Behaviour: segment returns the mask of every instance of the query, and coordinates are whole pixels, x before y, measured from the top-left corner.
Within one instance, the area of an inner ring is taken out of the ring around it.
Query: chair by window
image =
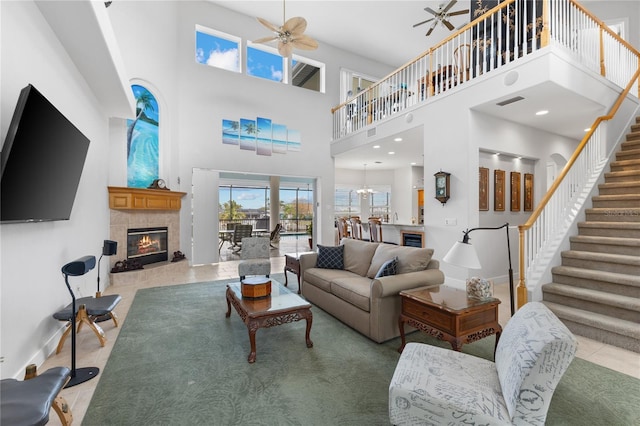
[[[361,220],[357,217],[353,217],[350,219],[351,229],[351,234],[352,238],[360,240],[362,239],[363,232],[362,231],[362,225]]]
[[[380,219],[372,217],[368,219],[369,231],[369,240],[372,242],[382,242],[382,223]]]
[[[243,238],[250,237],[252,236],[253,229],[253,225],[235,224],[234,231],[232,239],[232,250],[237,254],[242,248],[242,242]]]
[[[273,231],[271,232],[270,237],[270,246],[273,250],[274,249],[278,248],[273,245],[274,243],[278,243],[280,240],[280,234],[282,230],[282,225],[281,223],[277,223]]]
[[[238,273],[242,281],[247,275],[264,275],[269,276],[271,267],[270,258],[270,242],[268,237],[245,237],[242,241],[241,261],[238,266]]]

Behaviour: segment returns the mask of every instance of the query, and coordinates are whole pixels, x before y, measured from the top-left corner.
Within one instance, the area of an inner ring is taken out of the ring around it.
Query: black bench
[[[72,420],[71,410],[63,397],[58,395],[70,377],[70,369],[66,367],[56,367],[49,369],[41,375],[36,375],[36,366],[32,364],[27,367],[25,380],[21,381],[13,379],[4,379],[0,381],[0,425],[45,425],[49,420],[49,414],[52,407],[54,408],[64,426],[71,424]]]
[[[113,310],[121,300],[121,295],[104,295],[100,297],[85,297],[76,299],[76,311],[77,309],[76,321],[78,325],[77,332],[79,332],[84,322],[94,331],[100,342],[101,346],[104,346],[106,339],[105,334],[101,327],[96,322],[97,318],[108,317],[113,320],[115,327],[118,327],[117,318]],[[61,321],[68,321],[67,328],[61,337],[57,347],[56,354],[60,353],[67,337],[71,331],[72,308],[72,304],[68,304],[64,309],[53,314],[54,318]]]

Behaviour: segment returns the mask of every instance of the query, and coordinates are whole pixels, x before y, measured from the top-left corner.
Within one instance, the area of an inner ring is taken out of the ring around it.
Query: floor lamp
[[[509,267],[508,271],[509,279],[509,292],[511,313],[512,317],[515,313],[513,272],[512,267],[510,248],[510,244],[508,228],[509,224],[507,223],[498,227],[479,227],[464,231],[463,241],[456,242],[444,257],[443,261],[447,263],[471,269],[481,269],[481,265],[475,250],[469,242],[469,234],[476,230],[498,230],[504,228],[506,229],[506,235]]]
[[[85,382],[97,376],[99,372],[99,368],[95,367],[88,367],[76,369],[76,318],[77,314],[76,305],[76,299],[68,280],[68,276],[80,276],[85,274],[94,268],[96,263],[95,256],[85,256],[63,266],[61,271],[64,275],[66,285],[72,298],[71,325],[72,344],[71,353],[71,372],[70,379],[64,388],[71,387]]]

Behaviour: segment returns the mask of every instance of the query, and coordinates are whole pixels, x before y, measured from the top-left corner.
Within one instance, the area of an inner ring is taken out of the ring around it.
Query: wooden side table
[[[302,293],[301,292],[300,271],[300,255],[307,253],[312,253],[310,252],[299,252],[294,253],[285,253],[285,267],[284,265],[285,280],[284,287],[288,286],[288,278],[286,272],[289,271],[297,276],[298,288],[298,294]]]
[[[491,335],[496,334],[496,347],[502,330],[498,320],[498,305],[502,302],[498,299],[490,298],[481,300],[467,297],[466,291],[441,285],[434,287],[422,287],[400,292],[401,300],[401,313],[399,319],[399,326],[402,342],[399,352],[403,351],[405,344],[404,322],[438,339],[448,341],[456,351],[460,351],[463,344],[470,343]]]

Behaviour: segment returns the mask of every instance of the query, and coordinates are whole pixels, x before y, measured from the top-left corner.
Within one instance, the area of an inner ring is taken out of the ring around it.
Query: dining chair
[[[357,217],[353,217],[350,219],[351,229],[351,234],[352,238],[360,240],[362,240],[362,225],[361,220]]]
[[[382,237],[382,221],[378,218],[373,217],[368,219],[369,231],[369,240],[372,242],[383,242]]]
[[[348,229],[346,218],[342,217],[337,219],[338,239],[338,241],[340,241],[344,238],[349,238]]]
[[[456,48],[453,53],[454,63],[454,70],[453,74],[454,84],[458,84],[470,79],[471,50],[470,44],[462,44]]]

